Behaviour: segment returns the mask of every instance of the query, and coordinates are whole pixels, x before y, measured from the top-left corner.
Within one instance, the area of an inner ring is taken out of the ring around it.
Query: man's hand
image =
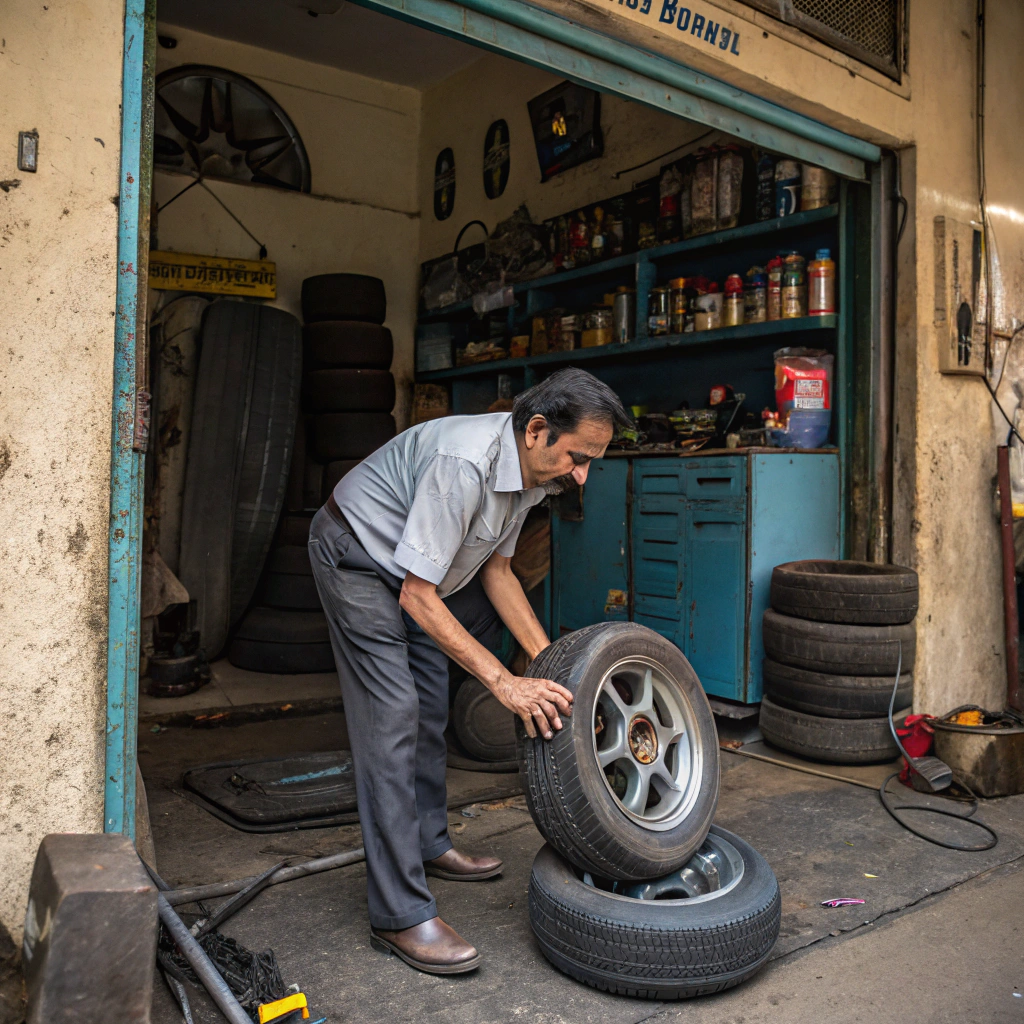
[[[550,740],[553,735],[552,728],[559,731],[562,727],[559,711],[568,717],[572,712],[573,696],[568,689],[551,680],[512,676],[506,672],[491,689],[495,697],[506,707],[518,715],[523,721],[527,734],[532,738],[536,737],[538,729],[545,739]]]

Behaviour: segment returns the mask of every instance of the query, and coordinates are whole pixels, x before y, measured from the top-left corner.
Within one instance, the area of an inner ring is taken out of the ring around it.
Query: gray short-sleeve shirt
[[[372,454],[342,478],[334,490],[334,498],[364,550],[387,574],[402,579],[408,571],[437,585],[438,596],[446,597],[467,584],[494,551],[511,558],[528,509],[544,499],[543,488],[524,489],[510,412],[472,416],[447,416],[411,427]]]

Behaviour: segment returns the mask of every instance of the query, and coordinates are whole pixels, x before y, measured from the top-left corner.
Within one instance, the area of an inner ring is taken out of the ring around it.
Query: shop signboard
[[[649,27],[670,38],[684,39],[692,45],[702,44],[722,54],[740,55],[740,33],[732,22],[725,24],[720,11],[708,5],[681,0],[582,0],[588,5],[626,17],[630,21]]]
[[[250,260],[166,251],[150,251],[148,284],[156,290],[182,291],[272,299],[276,299],[276,263],[264,260]]]

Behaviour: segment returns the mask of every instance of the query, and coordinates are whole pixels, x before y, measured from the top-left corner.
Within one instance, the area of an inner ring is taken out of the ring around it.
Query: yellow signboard
[[[160,290],[185,291],[272,299],[276,298],[276,263],[268,261],[257,261],[164,251],[151,251],[149,255],[149,270],[148,283],[152,288]]]

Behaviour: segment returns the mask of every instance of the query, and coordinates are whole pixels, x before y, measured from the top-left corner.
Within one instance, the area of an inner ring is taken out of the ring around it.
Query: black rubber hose
[[[971,817],[977,808],[977,799],[961,780],[957,779],[958,784],[967,790],[974,802],[971,810],[964,814],[923,805],[895,805],[890,803],[886,790],[892,779],[898,777],[899,772],[895,772],[887,777],[879,789],[881,803],[888,813],[903,827],[915,835],[935,845],[948,849],[964,852],[980,852],[994,848],[998,841],[998,834],[988,825]],[[908,811],[927,812],[957,819],[980,828],[989,834],[991,840],[981,845],[971,846],[944,841],[922,832],[912,826],[898,815],[896,811]]]
[[[966,784],[954,775],[954,780],[971,796],[972,806],[966,814],[918,804],[895,805],[890,803],[887,792],[888,784],[901,773],[895,772],[887,777],[879,788],[879,797],[884,808],[896,822],[913,834],[935,845],[960,852],[981,852],[995,847],[998,841],[998,834],[989,826],[972,818],[978,807],[978,799]],[[976,826],[989,834],[991,840],[981,845],[970,846],[941,840],[916,829],[898,815],[896,811],[910,811],[930,813],[952,818]],[[914,771],[914,760],[905,749],[896,731],[893,719],[894,702],[899,685],[902,662],[902,645],[900,644],[895,684],[889,708],[888,719],[891,732],[910,770]],[[937,759],[931,757],[924,759],[945,772],[949,768]],[[944,777],[942,785],[948,786],[948,777]]]

